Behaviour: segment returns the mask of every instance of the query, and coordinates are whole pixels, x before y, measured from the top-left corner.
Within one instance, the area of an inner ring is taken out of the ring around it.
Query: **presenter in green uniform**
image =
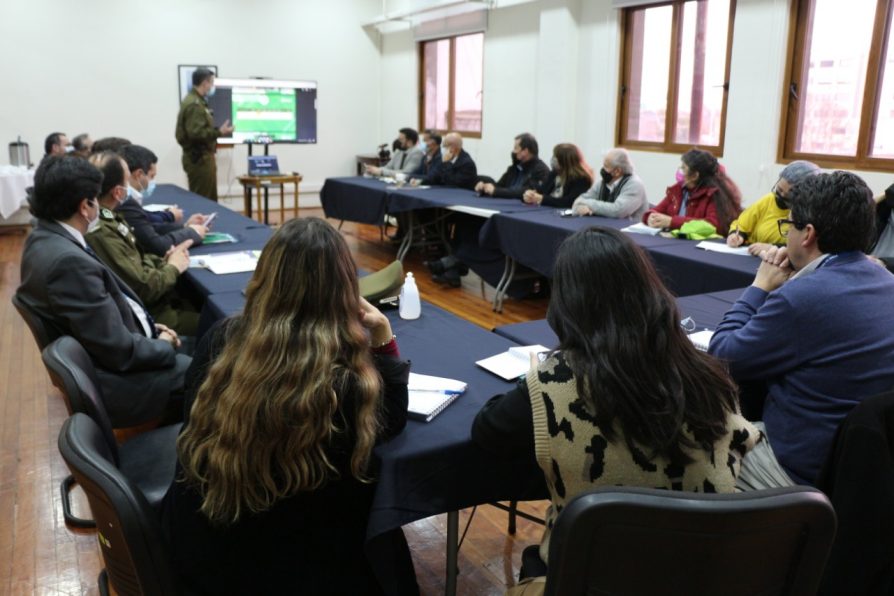
[[[189,265],[188,247],[192,244],[191,238],[171,248],[164,257],[142,252],[137,245],[132,229],[120,213],[114,211],[127,197],[128,167],[121,157],[111,152],[92,155],[89,161],[103,172],[102,192],[98,198],[101,207],[97,223],[88,230],[85,240],[98,257],[138,296],[156,322],[176,331],[180,336],[195,336],[198,324],[198,311],[185,299],[180,296],[176,289],[177,280]]]
[[[176,127],[176,140],[183,150],[182,164],[188,178],[189,190],[212,200],[218,201],[215,154],[218,137],[231,134],[234,130],[228,118],[220,128],[214,127],[212,113],[207,104],[207,98],[214,95],[214,72],[205,68],[197,68],[192,75],[193,87],[181,104]]]

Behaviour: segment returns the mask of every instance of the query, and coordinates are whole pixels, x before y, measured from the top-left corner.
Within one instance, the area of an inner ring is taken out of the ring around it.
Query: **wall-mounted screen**
[[[229,119],[234,128],[232,136],[218,138],[219,144],[260,143],[317,143],[317,125],[316,108],[317,86],[315,81],[292,81],[268,79],[239,79],[215,78],[215,95],[207,99],[213,112],[215,126],[219,126]]]

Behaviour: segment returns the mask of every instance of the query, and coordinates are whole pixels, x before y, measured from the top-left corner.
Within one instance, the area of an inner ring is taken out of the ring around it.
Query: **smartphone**
[[[562,217],[566,217],[573,216],[574,214],[574,210],[570,208],[568,209],[562,209],[558,210],[558,214]]]

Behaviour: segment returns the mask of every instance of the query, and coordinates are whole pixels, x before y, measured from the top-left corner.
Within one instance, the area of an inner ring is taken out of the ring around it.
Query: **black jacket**
[[[458,187],[473,190],[477,182],[477,167],[471,157],[465,150],[461,151],[455,162],[442,162],[440,168],[432,174],[423,178],[423,183],[427,184]]]
[[[520,173],[515,164],[510,165],[495,185],[494,198],[512,198],[521,199],[526,190],[537,190],[546,182],[550,172],[549,168],[540,158],[534,158],[521,165]],[[511,189],[510,187],[518,174],[522,176],[521,182]]]
[[[136,200],[129,198],[117,207],[116,211],[121,214],[132,228],[138,245],[145,251],[160,256],[164,256],[170,247],[189,239],[193,239],[193,247],[202,243],[202,237],[192,228],[176,224],[162,224],[156,227],[150,220],[148,214]]]
[[[866,399],[855,407],[839,427],[834,439],[825,465],[816,486],[827,495],[835,509],[838,520],[837,532],[824,574],[819,594],[894,594],[894,468],[894,391]]]
[[[587,178],[577,178],[566,182],[563,188],[561,197],[557,198],[551,196],[556,186],[557,174],[555,171],[551,171],[546,181],[536,191],[544,197],[541,203],[542,206],[561,208],[570,208],[576,198],[588,190],[592,185],[592,181]]]

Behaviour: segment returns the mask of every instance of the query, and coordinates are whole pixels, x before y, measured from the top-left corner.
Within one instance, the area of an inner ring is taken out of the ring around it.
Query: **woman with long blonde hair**
[[[187,419],[178,441],[178,470],[164,503],[164,524],[174,561],[187,588],[199,593],[340,593],[363,594],[380,592],[363,552],[366,524],[374,488],[370,462],[375,443],[399,433],[406,423],[408,363],[400,359],[388,319],[359,296],[355,264],[342,237],[324,220],[309,218],[289,221],[280,228],[265,247],[247,291],[244,313],[216,324],[201,340],[187,376]]]

